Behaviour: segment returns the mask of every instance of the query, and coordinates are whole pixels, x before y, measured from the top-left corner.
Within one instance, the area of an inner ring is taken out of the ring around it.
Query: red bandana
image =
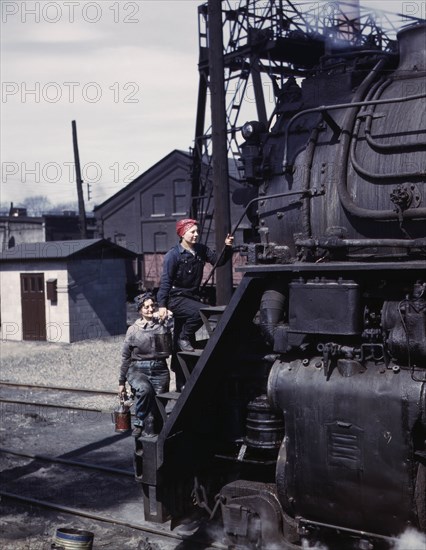
[[[197,220],[191,219],[187,218],[189,219],[185,219],[179,220],[176,224],[176,231],[179,237],[181,237],[193,226],[198,224]]]

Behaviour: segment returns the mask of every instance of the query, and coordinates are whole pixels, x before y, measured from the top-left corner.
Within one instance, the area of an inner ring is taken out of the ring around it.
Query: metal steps
[[[156,395],[156,399],[158,408],[164,423],[166,421],[167,417],[173,409],[175,403],[180,396],[180,392],[167,392],[165,393]]]
[[[212,334],[220,318],[225,310],[226,306],[211,306],[200,309],[200,314],[209,336]]]
[[[204,349],[195,348],[194,351],[180,351],[175,353],[184,378],[185,382],[188,380],[200,357]],[[209,336],[209,338],[215,329],[220,318],[225,310],[225,306],[206,306],[200,310],[200,315]],[[159,411],[164,422],[166,421],[181,393],[176,391],[156,395],[156,400]]]

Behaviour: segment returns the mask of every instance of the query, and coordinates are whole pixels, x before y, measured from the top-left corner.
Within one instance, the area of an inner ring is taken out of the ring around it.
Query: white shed
[[[103,239],[82,240],[24,243],[0,253],[1,323],[3,340],[33,340],[68,343],[93,338],[98,338],[126,333],[126,265],[136,256],[133,252]]]

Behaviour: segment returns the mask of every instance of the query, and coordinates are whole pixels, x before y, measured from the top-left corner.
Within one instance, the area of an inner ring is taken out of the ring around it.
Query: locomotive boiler
[[[397,53],[358,48],[324,56],[302,83],[290,77],[278,92],[276,108],[267,128],[254,120],[244,126],[243,162],[246,176],[245,206],[254,231],[246,249],[247,262],[242,280],[226,308],[206,308],[204,315],[210,336],[203,350],[178,355],[188,379],[181,394],[157,397],[163,414],[157,437],[140,439],[136,463],[144,494],[145,518],[155,522],[176,521],[199,508],[208,519],[219,521],[230,548],[308,548],[319,542],[331,549],[355,548],[362,549],[392,548],[396,538],[410,527],[420,533],[426,532],[426,180],[426,78],[426,24],[414,24],[399,31]]]

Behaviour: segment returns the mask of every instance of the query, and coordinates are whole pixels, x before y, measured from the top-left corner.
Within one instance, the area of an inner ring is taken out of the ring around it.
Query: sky
[[[72,136],[72,120],[76,122],[86,210],[90,211],[175,149],[189,150],[193,145],[197,104],[198,80],[198,8],[203,2],[196,0],[54,0],[1,0],[1,77],[2,83],[0,143],[2,177],[0,203],[17,205],[28,196],[46,195],[52,204],[77,201]],[[426,18],[426,1],[364,0],[362,5]],[[309,4],[325,5],[314,1]]]

